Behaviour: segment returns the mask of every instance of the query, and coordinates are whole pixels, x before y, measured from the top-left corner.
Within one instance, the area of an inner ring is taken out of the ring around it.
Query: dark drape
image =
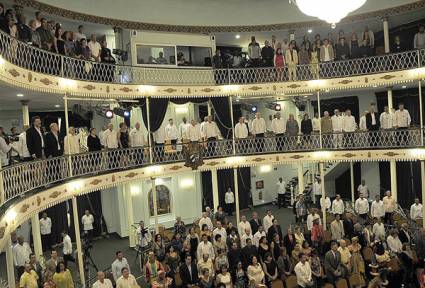
[[[49,127],[51,123],[58,123],[58,119],[61,118],[61,124],[60,131],[61,135],[66,135],[65,115],[64,111],[61,111],[35,112],[34,111],[29,113],[30,119],[35,116],[39,116],[42,122],[42,126],[45,127],[46,131],[49,132]],[[91,119],[85,118],[78,114],[68,111],[69,126],[78,127],[87,127],[89,130],[91,127]]]
[[[242,109],[240,104],[233,104],[233,115],[234,123],[232,123],[232,127],[233,127],[238,123],[239,119],[242,115]]]
[[[321,107],[320,108],[322,115],[321,114],[322,117],[324,111],[328,111],[330,115],[334,115],[333,110],[337,109],[342,112],[346,110],[346,109],[350,109],[352,114],[355,117],[357,124],[359,120],[359,101],[357,96],[350,96],[346,97],[342,97],[326,99],[320,100]],[[315,113],[318,112],[317,101],[311,101]]]
[[[410,207],[416,197],[421,198],[421,184],[420,161],[409,161],[407,162],[396,162],[397,184],[397,201],[401,207],[406,209]]]
[[[411,125],[419,125],[420,121],[419,120],[420,116],[419,105],[419,97],[418,88],[409,88],[411,89],[393,90],[393,106],[396,111],[400,103],[404,103],[404,108],[409,111],[412,120]],[[383,112],[384,106],[388,105],[388,101],[387,92],[376,92],[377,103],[377,107],[379,112]],[[422,95],[422,101],[425,101],[425,95]],[[423,115],[423,119],[425,122],[425,115]]]
[[[229,187],[232,191],[235,191],[234,186],[234,176],[233,169],[221,169],[217,171],[218,185],[219,200],[220,206],[224,207],[225,203],[225,194]],[[217,208],[216,206],[215,209]]]
[[[157,131],[161,126],[167,111],[169,99],[167,98],[150,98],[149,103],[150,117],[149,121],[150,125],[150,131],[153,132]],[[146,102],[146,98],[141,98],[143,99],[139,99],[139,104],[141,108],[142,112],[142,116],[145,126],[148,127],[147,111]]]
[[[101,191],[96,191],[91,193],[80,196],[77,197],[78,215],[79,222],[81,234],[83,232],[83,228],[81,224],[81,219],[84,214],[85,210],[89,210],[94,218],[94,225],[93,223],[94,229],[93,234],[95,237],[101,235],[101,226],[100,228],[102,214],[101,195]],[[69,204],[71,216],[71,226],[70,224],[69,234],[72,239],[75,239],[75,234],[74,221],[72,213],[72,201],[69,201]]]
[[[343,200],[347,200],[351,201],[351,189],[347,189],[348,187],[351,188],[351,181],[350,168],[348,168],[345,172],[335,179],[335,191],[338,191],[338,193],[341,197]],[[360,184],[361,180],[361,167],[360,163],[357,162],[353,164],[354,178],[354,185],[355,189]],[[355,195],[357,199],[357,192]]]
[[[380,186],[380,194],[382,198],[386,192],[384,191],[391,190],[391,186],[390,169],[390,162],[386,161],[382,161],[380,163],[379,161],[379,166]]]
[[[53,243],[62,243],[61,232],[65,230],[67,231],[68,229],[67,211],[67,202],[63,202],[49,208],[41,213],[40,212],[40,216],[41,218],[43,212],[47,213],[48,217],[50,217],[52,222],[52,239]]]
[[[211,97],[211,102],[214,109],[215,115],[215,120],[220,130],[223,137],[224,138],[228,138],[226,139],[232,138],[232,128],[230,108],[229,98],[227,97],[213,97],[212,99]]]
[[[208,102],[209,100],[209,98],[201,98],[189,97],[187,98],[170,98],[170,102],[174,103],[175,104],[180,105],[188,103],[194,103],[198,104]]]
[[[203,209],[203,211],[206,206],[213,207],[213,201],[212,182],[212,178],[211,171],[203,171],[201,172],[202,182],[202,205]]]
[[[238,168],[238,175],[239,197],[239,203],[240,209],[245,209],[252,205],[251,184],[251,168],[249,167],[244,167],[242,168]]]

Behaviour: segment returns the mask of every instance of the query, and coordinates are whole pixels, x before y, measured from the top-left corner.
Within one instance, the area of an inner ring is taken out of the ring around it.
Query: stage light
[[[257,106],[252,106],[251,109],[252,112],[255,113],[257,112]]]
[[[130,117],[130,109],[132,108],[128,109],[127,109],[119,107],[115,107],[113,110],[113,112],[114,114],[119,116],[122,117],[126,118]]]
[[[113,118],[114,114],[115,113],[111,110],[106,110],[105,113],[105,117],[110,119]]]
[[[130,111],[126,110],[124,112],[124,117],[128,118],[129,116],[130,118]]]
[[[281,105],[280,104],[276,104],[275,107],[275,111],[281,111]]]

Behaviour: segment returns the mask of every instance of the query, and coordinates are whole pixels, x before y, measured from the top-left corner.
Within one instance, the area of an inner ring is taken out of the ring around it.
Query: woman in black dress
[[[350,54],[352,59],[359,58],[361,57],[361,53],[359,45],[358,40],[357,34],[353,32],[351,36],[350,45]]]
[[[263,263],[263,270],[265,274],[266,283],[267,287],[271,287],[272,286],[272,282],[277,279],[278,275],[278,271],[276,263],[271,254],[272,253],[268,253],[265,255],[265,259]]]
[[[65,41],[63,38],[63,32],[64,32],[62,28],[57,28],[55,32],[54,43],[53,48],[54,52],[59,53],[57,54],[65,55]]]
[[[96,133],[96,128],[91,128],[89,131],[90,134],[89,135],[87,138],[87,142],[88,150],[89,152],[94,151],[100,151],[102,148],[102,144],[101,146],[100,140]]]
[[[305,115],[304,113],[303,119],[301,122],[301,131],[303,135],[302,138],[302,142],[304,146],[309,146],[310,142],[310,135],[313,129],[312,124],[312,122],[307,113]]]
[[[130,147],[130,141],[129,134],[126,123],[124,122],[123,122],[119,124],[119,128],[118,137],[119,148],[126,149]],[[128,165],[129,161],[129,152],[127,149],[126,151],[122,151],[120,164],[124,166]]]

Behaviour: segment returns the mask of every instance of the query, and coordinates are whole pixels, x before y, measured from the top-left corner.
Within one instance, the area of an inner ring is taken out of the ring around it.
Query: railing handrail
[[[86,81],[93,81],[109,83],[122,83],[167,85],[166,84],[184,85],[188,83],[196,85],[213,85],[251,83],[266,83],[290,81],[289,76],[280,79],[281,75],[272,75],[267,72],[272,71],[279,74],[282,68],[277,67],[233,68],[193,67],[182,69],[178,66],[162,67],[104,63],[81,59],[55,53],[25,43],[5,33],[0,31],[1,42],[0,51],[3,51],[6,59],[12,62],[20,62],[22,67],[44,74]],[[367,57],[297,65],[297,69],[301,75],[298,80],[311,80],[346,77],[349,72],[353,75],[364,75],[380,73],[397,70],[417,68],[425,65],[421,59],[425,54],[425,48],[401,52]],[[185,74],[189,78],[181,82],[181,74]],[[52,62],[45,65],[47,60]],[[316,66],[319,70],[313,71]],[[90,72],[85,72],[85,68]]]

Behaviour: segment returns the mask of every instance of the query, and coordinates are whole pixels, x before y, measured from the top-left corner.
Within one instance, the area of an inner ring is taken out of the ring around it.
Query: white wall
[[[22,110],[9,110],[7,111],[1,111],[0,116],[0,126],[2,126],[7,134],[10,132],[11,127],[15,126],[18,127],[18,131],[22,131],[23,127],[23,123]]]
[[[369,199],[374,199],[376,195],[379,195],[380,191],[380,183],[379,166],[379,162],[362,162],[361,165],[361,172],[362,178],[360,179],[364,179],[368,187],[370,192]],[[357,186],[361,183],[355,183]],[[358,192],[356,193],[356,199],[357,197]],[[357,187],[356,188],[355,186],[356,190],[357,192]]]

